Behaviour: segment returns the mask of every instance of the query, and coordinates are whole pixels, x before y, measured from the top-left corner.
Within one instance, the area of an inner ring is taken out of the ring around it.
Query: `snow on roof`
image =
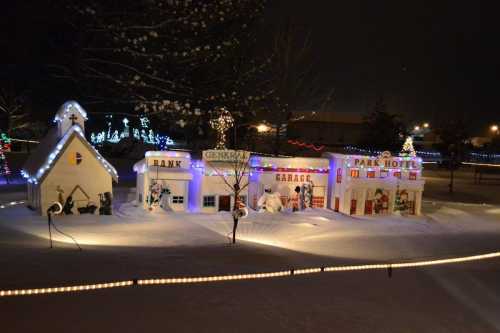
[[[329,169],[329,160],[326,158],[317,158],[295,157],[290,158],[282,157],[273,157],[255,156],[251,156],[250,163],[251,167],[260,167],[283,168],[288,168],[309,169],[307,168],[316,169],[320,168],[323,169]]]
[[[59,122],[63,120],[68,114],[71,111],[75,111],[79,112],[83,119],[88,120],[86,111],[82,108],[78,102],[72,100],[64,103],[59,109],[54,119],[54,122]]]
[[[102,157],[98,151],[86,140],[79,125],[73,125],[61,139],[57,140],[57,129],[52,129],[44,140],[41,141],[37,150],[32,154],[30,156],[23,167],[22,174],[30,183],[38,184],[53,166],[57,160],[67,147],[73,137],[77,137],[91,152],[116,182],[118,179],[118,174],[114,167]]]
[[[189,153],[188,152],[176,151],[147,151],[145,155],[147,157],[170,157],[185,158],[190,159],[191,157]]]

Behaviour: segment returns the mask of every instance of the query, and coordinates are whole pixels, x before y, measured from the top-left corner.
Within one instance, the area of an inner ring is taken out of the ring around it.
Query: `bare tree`
[[[25,107],[25,97],[23,93],[20,93],[13,88],[4,86],[5,87],[0,87],[0,112],[2,116],[6,121],[5,129],[10,136],[14,131],[25,128],[29,126],[28,113]]]
[[[312,54],[312,44],[310,31],[304,34],[289,20],[273,35],[272,54],[266,75],[269,89],[268,117],[275,130],[274,147],[274,153],[278,154],[280,150],[282,133],[286,130],[288,124],[292,119],[292,111],[306,105],[311,108],[318,109],[324,108],[330,100],[334,90],[326,91],[320,83],[320,76],[313,70],[314,60]]]
[[[228,1],[206,0],[184,1],[160,0],[142,0],[133,2],[86,0],[66,0],[60,2],[65,14],[61,16],[67,23],[72,46],[69,60],[50,65],[54,76],[74,83],[89,103],[114,103],[132,107],[138,112],[147,112],[161,115],[166,118],[187,122],[204,111],[199,105],[207,100],[212,101],[222,96],[233,96],[233,90],[228,91],[219,84],[235,80],[228,71],[223,72],[225,81],[220,81],[219,69],[226,69],[227,62],[248,39],[251,31],[250,27],[259,19],[264,9],[265,0],[244,0]]]
[[[231,151],[231,155],[234,151],[234,158],[232,161],[223,163],[219,162],[207,162],[207,163],[223,181],[225,185],[229,188],[234,197],[234,202],[232,212],[233,221],[232,244],[236,243],[236,235],[238,224],[240,217],[240,194],[249,184],[249,178],[248,180],[250,166],[249,159],[249,152],[239,150],[235,150]],[[223,169],[229,170],[229,174],[225,173]]]

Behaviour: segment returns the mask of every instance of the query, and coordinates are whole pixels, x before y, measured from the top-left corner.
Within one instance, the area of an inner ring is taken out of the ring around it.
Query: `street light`
[[[428,128],[429,127],[429,123],[424,123],[423,126],[424,128]]]
[[[271,128],[267,125],[262,123],[263,124],[260,124],[256,127],[258,132],[260,133],[264,133],[269,131],[270,129]]]
[[[420,129],[420,125],[419,127],[418,125],[414,127],[414,131],[419,131]]]
[[[499,130],[499,126],[495,124],[496,125],[492,125],[490,128],[490,131],[495,134],[498,134]]]

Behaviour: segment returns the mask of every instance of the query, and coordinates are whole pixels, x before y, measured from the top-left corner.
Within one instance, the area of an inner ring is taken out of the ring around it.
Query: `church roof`
[[[37,150],[29,156],[28,160],[25,163],[22,171],[23,177],[27,178],[29,182],[37,184],[37,183],[41,182],[48,172],[55,164],[59,158],[68,146],[71,141],[74,137],[80,140],[89,150],[111,176],[116,181],[118,181],[118,175],[114,167],[102,157],[98,151],[87,141],[83,134],[82,130],[78,124],[72,126],[60,140],[58,140],[56,128],[51,129],[48,134],[40,143]]]
[[[54,122],[58,122],[65,118],[70,111],[75,111],[75,110],[86,120],[88,119],[86,111],[82,108],[78,102],[71,100],[66,102],[59,108],[59,109],[54,119]]]

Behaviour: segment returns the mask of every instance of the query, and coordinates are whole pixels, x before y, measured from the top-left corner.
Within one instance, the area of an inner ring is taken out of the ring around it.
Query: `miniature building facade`
[[[304,193],[304,187],[306,186],[312,190],[312,207],[322,208],[326,208],[326,202],[328,182],[329,162],[327,158],[284,158],[253,156],[250,163],[251,169],[249,192],[250,200],[248,205],[252,208],[257,209],[257,202],[267,188],[272,192],[279,192],[283,207],[289,207],[298,204],[299,196]]]
[[[191,161],[189,153],[171,151],[165,152],[148,152],[145,159],[137,163],[133,168],[137,173],[137,202],[142,204],[144,208],[151,207],[152,201],[168,210],[212,213],[232,210],[236,200],[254,209],[260,209],[258,202],[265,192],[279,194],[283,208],[329,208],[337,212],[352,215],[370,215],[400,213],[419,215],[421,211],[422,197],[425,182],[422,178],[422,159],[417,157],[401,156],[394,157],[387,153],[377,157],[358,155],[347,155],[326,153],[320,158],[250,156],[249,152],[225,150],[210,150],[203,152],[202,160]],[[234,198],[235,168],[244,171],[239,183],[243,188],[238,198]],[[167,189],[167,202],[160,194]],[[245,169],[240,168],[246,164]]]
[[[193,167],[194,179],[190,188],[191,195],[190,210],[208,213],[222,211],[232,211],[236,200],[233,189],[236,182],[235,172],[241,175],[239,184],[243,188],[239,194],[239,202],[247,206],[248,198],[248,186],[244,185],[248,183],[248,176],[249,174],[248,161],[250,157],[250,152],[227,150],[205,150],[203,154],[202,160],[193,163]]]
[[[112,182],[118,180],[117,172],[90,144],[84,137],[84,122],[87,118],[86,113],[77,102],[68,101],[58,111],[54,120],[57,124],[57,128],[51,129],[47,135],[40,143],[36,151],[31,154],[23,167],[22,174],[27,180],[27,189],[28,205],[43,215],[54,202],[60,202],[66,209],[67,214],[88,212],[93,213],[98,209],[106,193],[110,199],[112,192]]]
[[[330,169],[328,199],[328,208],[341,213],[352,215],[367,215],[390,214],[398,212],[416,215],[420,215],[421,211],[422,197],[425,182],[422,178],[422,159],[417,157],[393,157],[387,151],[377,157],[358,155],[348,155],[325,153],[324,156],[330,158]]]
[[[193,177],[191,170],[191,158],[189,153],[169,151],[149,151],[145,153],[145,158],[134,165],[134,170],[137,174],[137,179],[136,202],[140,204],[145,208],[151,208],[154,206],[160,206],[166,210],[179,211],[186,211],[188,206],[189,196],[189,184]]]

